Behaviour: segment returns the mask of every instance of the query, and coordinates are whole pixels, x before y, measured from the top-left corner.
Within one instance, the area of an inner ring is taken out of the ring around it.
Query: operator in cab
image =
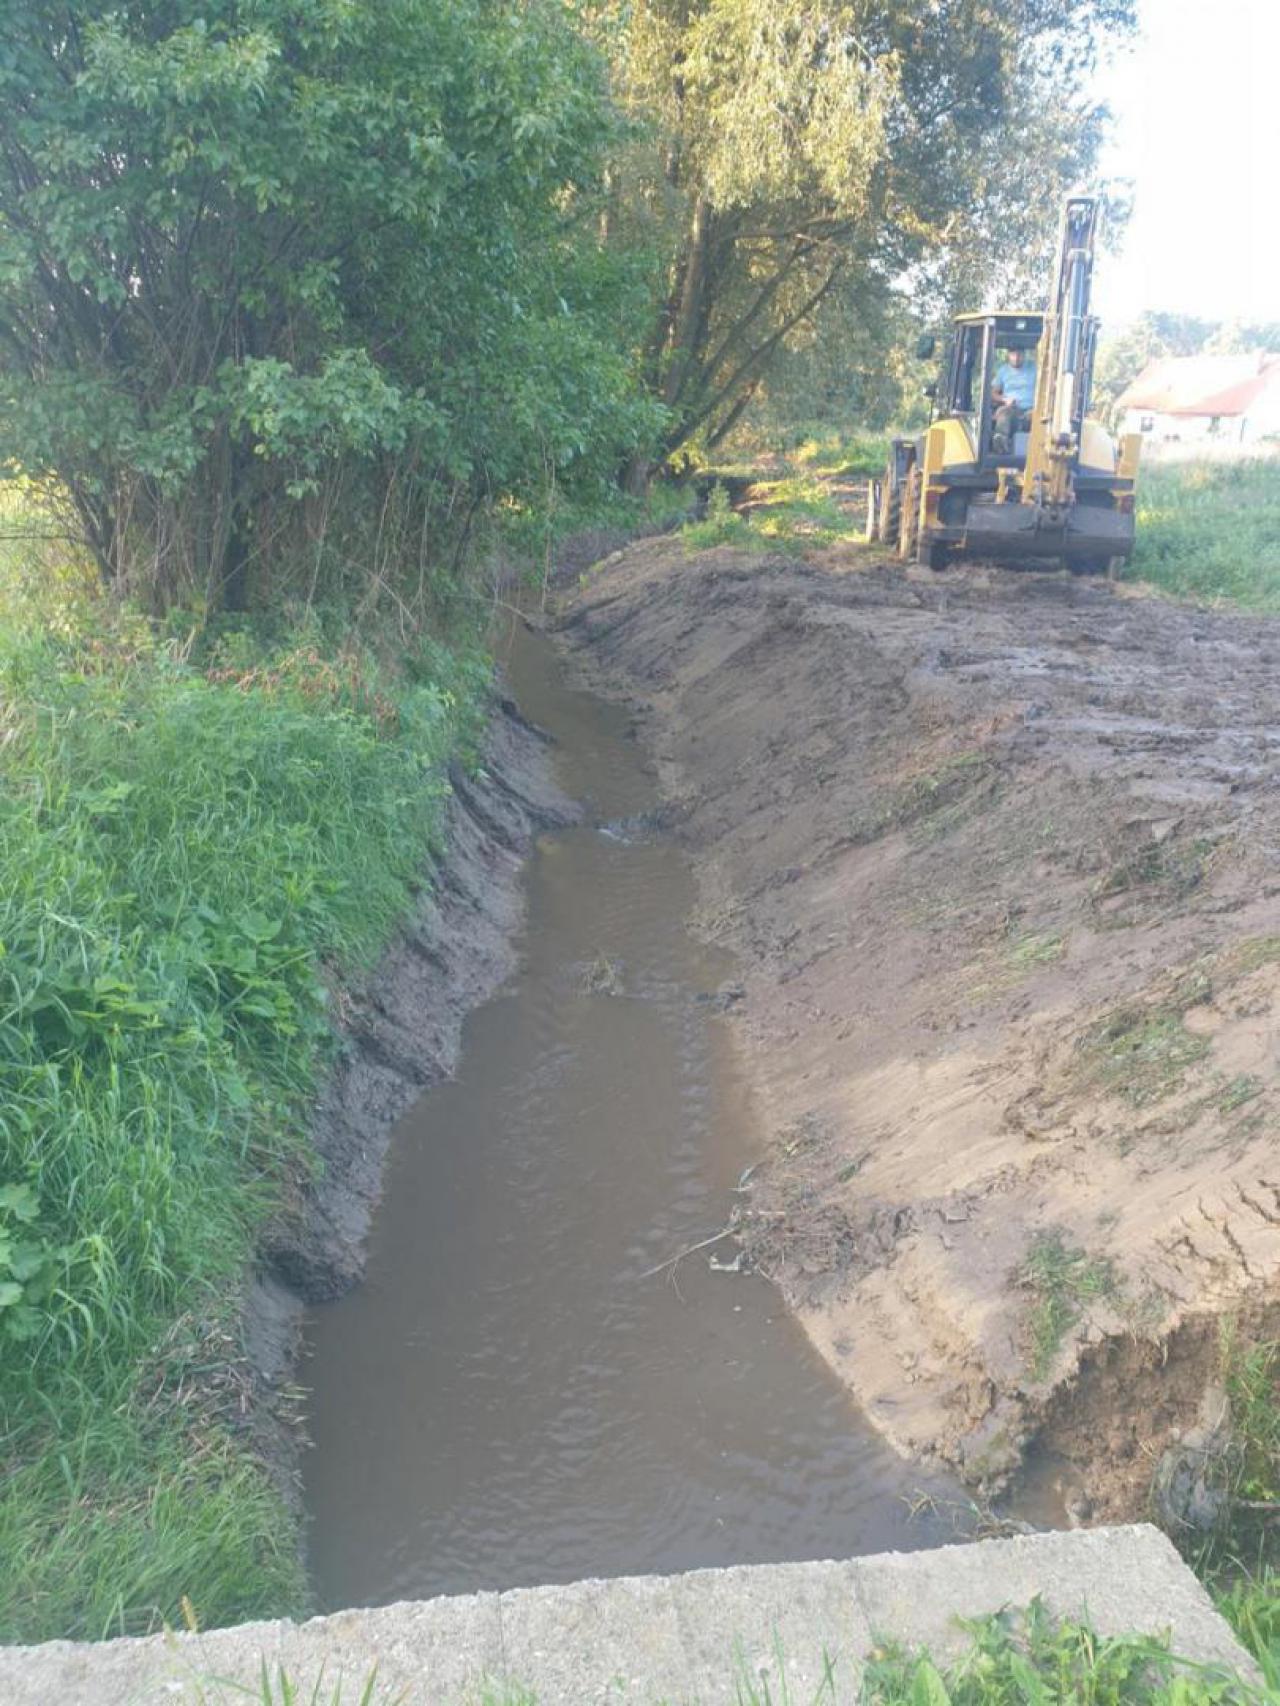
[[[1015,347],[1004,352],[1004,358],[997,366],[992,387],[993,411],[993,448],[999,453],[1011,452],[1015,433],[1028,429],[1035,395],[1036,367],[1035,353]]]

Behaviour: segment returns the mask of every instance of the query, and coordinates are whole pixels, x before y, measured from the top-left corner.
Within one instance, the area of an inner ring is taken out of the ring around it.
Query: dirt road
[[[776,1278],[816,1344],[901,1451],[941,1457],[988,1486],[1006,1480],[1033,1441],[1063,1467],[1068,1508],[1084,1519],[1131,1515],[1146,1497],[1155,1458],[1194,1418],[1218,1367],[1221,1320],[1257,1325],[1280,1299],[1280,796],[1280,623],[1171,606],[1091,582],[972,568],[932,577],[842,546],[804,561],[716,550],[691,558],[679,537],[644,541],[610,558],[560,603],[561,642],[591,685],[631,702],[699,879],[699,928],[737,953],[744,980],[735,1029],[775,1142],[742,1200],[742,1234],[753,1262]]]

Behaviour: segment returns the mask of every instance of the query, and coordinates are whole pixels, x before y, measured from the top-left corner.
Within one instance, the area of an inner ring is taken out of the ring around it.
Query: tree
[[[591,10],[592,27],[609,48],[619,99],[649,127],[615,172],[609,229],[615,242],[642,236],[663,248],[667,270],[665,289],[641,356],[646,377],[671,412],[663,446],[668,452],[694,437],[712,447],[727,435],[755,395],[772,360],[840,288],[880,296],[907,281],[924,297],[941,302],[959,284],[1039,269],[1052,238],[1058,195],[1094,159],[1104,116],[1086,92],[1102,37],[1132,25],[1132,0],[942,0],[926,8],[903,0],[831,0],[821,7],[785,0],[620,0]]]
[[[631,312],[626,266],[606,267],[581,231],[612,131],[600,63],[553,0],[140,0],[0,0],[0,459],[52,480],[69,501],[106,577],[162,606],[179,600],[212,609],[270,595],[269,577],[293,572],[305,592],[364,597],[405,553],[464,539],[475,510],[492,496],[615,459],[655,425],[615,349],[619,311]]]

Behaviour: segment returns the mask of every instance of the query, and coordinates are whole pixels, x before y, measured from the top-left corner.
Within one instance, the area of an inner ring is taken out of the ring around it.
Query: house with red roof
[[[1272,435],[1280,436],[1280,353],[1255,351],[1243,354],[1161,358],[1151,362],[1118,398],[1115,407],[1120,432],[1138,432],[1155,441],[1210,441],[1235,444],[1252,443]]]

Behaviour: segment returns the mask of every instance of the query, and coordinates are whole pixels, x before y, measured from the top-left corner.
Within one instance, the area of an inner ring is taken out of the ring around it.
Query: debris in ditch
[[[583,993],[613,996],[621,996],[624,992],[622,962],[601,954],[580,969],[580,987]]]
[[[1233,1448],[1229,1399],[1223,1387],[1214,1384],[1204,1394],[1197,1424],[1164,1451],[1158,1462],[1152,1484],[1152,1502],[1157,1517],[1169,1530],[1207,1532],[1218,1525],[1228,1502],[1226,1466]]]
[[[638,1278],[643,1280],[676,1266],[688,1256],[713,1245],[727,1237],[733,1236],[736,1231],[736,1214],[726,1226],[716,1233],[688,1246],[669,1258],[644,1271]]]
[[[713,1254],[708,1259],[708,1266],[711,1272],[730,1274],[739,1274],[746,1271],[746,1252],[740,1248],[731,1261],[725,1262],[720,1260]]]

